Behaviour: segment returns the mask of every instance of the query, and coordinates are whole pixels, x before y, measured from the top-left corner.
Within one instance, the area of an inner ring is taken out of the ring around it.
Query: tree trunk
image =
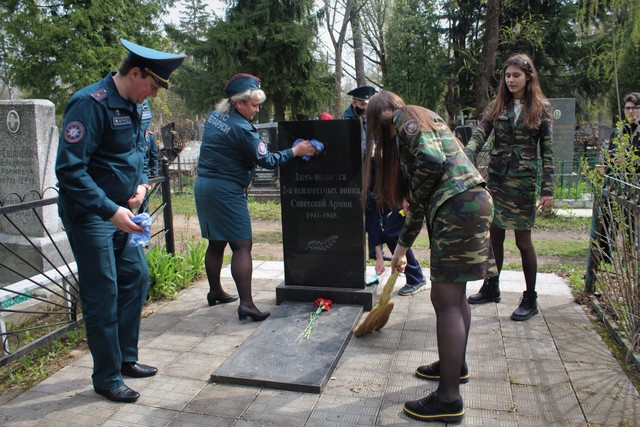
[[[499,33],[499,19],[500,7],[499,0],[487,0],[487,11],[485,25],[485,31],[483,39],[483,48],[481,58],[480,56],[475,82],[476,113],[478,117],[483,113],[491,97],[489,91],[491,77],[495,67]]]
[[[364,68],[364,57],[362,33],[360,26],[358,7],[351,7],[350,20],[353,35],[355,67],[356,75],[356,82],[358,87],[363,86],[367,84]]]

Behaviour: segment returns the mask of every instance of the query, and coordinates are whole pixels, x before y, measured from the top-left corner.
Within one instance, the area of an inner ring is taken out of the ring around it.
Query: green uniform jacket
[[[426,215],[427,226],[430,227],[439,207],[452,197],[485,182],[481,175],[465,155],[457,140],[441,118],[433,112],[428,111],[436,127],[431,130],[421,129],[415,119],[402,110],[394,113],[393,120],[396,129],[402,174],[409,187],[409,206],[405,223],[398,241],[403,247],[411,247],[421,230]]]
[[[514,177],[535,177],[537,173],[538,149],[539,144],[542,161],[542,173],[541,196],[553,196],[553,177],[554,173],[553,154],[552,121],[548,105],[540,125],[534,129],[527,129],[524,125],[524,109],[516,122],[513,102],[509,103],[499,115],[495,128],[488,115],[493,106],[494,101],[485,110],[484,117],[474,132],[464,151],[475,165],[477,155],[482,149],[493,129],[494,133],[493,147],[490,154],[489,173],[501,176],[508,175]]]
[[[126,206],[127,201],[134,195],[139,184],[149,182],[144,166],[145,148],[146,146],[141,124],[142,104],[134,104],[120,96],[113,80],[113,75],[109,74],[101,81],[81,89],[72,96],[65,107],[63,129],[60,139],[56,164],[56,173],[63,203],[72,199],[75,205],[73,215],[74,219],[87,213],[96,214],[105,220],[111,218],[120,206]]]

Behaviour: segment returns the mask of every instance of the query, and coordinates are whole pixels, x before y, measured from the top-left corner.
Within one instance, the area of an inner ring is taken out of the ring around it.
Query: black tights
[[[209,284],[210,292],[216,295],[225,295],[221,285],[220,274],[223,263],[224,251],[228,243],[232,251],[231,268],[232,276],[235,282],[240,300],[240,304],[248,308],[256,308],[252,298],[251,284],[252,276],[252,258],[251,254],[252,246],[252,240],[239,240],[230,242],[209,240],[209,244],[205,256],[205,267]]]
[[[466,295],[466,283],[438,283],[432,282],[431,299],[436,315],[436,327],[438,351],[441,377],[437,391],[440,399],[447,402],[454,401],[460,397],[459,381],[461,370],[465,360],[466,349],[471,319],[471,314]]]
[[[535,291],[536,284],[537,264],[537,258],[531,236],[531,230],[514,230],[516,245],[520,252],[526,286],[526,290],[531,292]],[[502,270],[504,259],[504,243],[506,230],[504,229],[491,226],[490,231],[490,238],[497,269],[499,274]]]

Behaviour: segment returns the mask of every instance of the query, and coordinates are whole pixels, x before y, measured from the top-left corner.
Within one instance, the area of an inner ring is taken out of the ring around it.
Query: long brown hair
[[[513,96],[507,86],[504,76],[506,69],[510,66],[518,66],[529,78],[526,84],[523,97],[523,105],[524,123],[526,128],[531,129],[537,128],[547,113],[547,109],[545,106],[548,102],[540,86],[538,73],[532,61],[528,55],[524,54],[514,54],[504,63],[501,74],[502,76],[498,91],[493,107],[487,116],[496,126],[498,117],[506,105],[513,100]]]
[[[365,166],[362,199],[363,205],[367,202],[372,171],[374,162],[376,170],[375,179],[376,204],[381,210],[387,207],[395,208],[402,207],[403,200],[408,197],[408,187],[401,175],[398,147],[396,143],[396,138],[391,136],[391,130],[394,126],[393,120],[393,113],[398,110],[406,111],[411,117],[415,118],[420,128],[425,129],[434,129],[434,123],[430,116],[429,111],[421,107],[405,104],[401,97],[390,91],[383,91],[371,98],[366,111],[367,124]]]

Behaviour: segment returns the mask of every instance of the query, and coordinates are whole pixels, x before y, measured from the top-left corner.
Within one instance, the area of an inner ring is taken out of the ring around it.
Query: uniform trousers
[[[382,228],[383,238],[392,253],[395,251],[400,233],[405,222],[405,218],[400,214],[400,210],[396,209],[383,216],[383,223]],[[425,280],[421,267],[411,248],[409,248],[405,255],[407,262],[404,272],[406,277],[406,283],[410,285],[417,284]]]
[[[138,358],[138,343],[141,314],[147,295],[149,276],[145,255],[142,246],[126,246],[128,234],[116,228],[112,223],[92,214],[71,220],[68,216],[63,214],[62,218],[78,268],[78,276],[83,315],[87,334],[88,345],[92,355],[94,364],[92,377],[94,388],[107,389],[116,389],[124,384],[120,370],[123,362],[136,362]]]

